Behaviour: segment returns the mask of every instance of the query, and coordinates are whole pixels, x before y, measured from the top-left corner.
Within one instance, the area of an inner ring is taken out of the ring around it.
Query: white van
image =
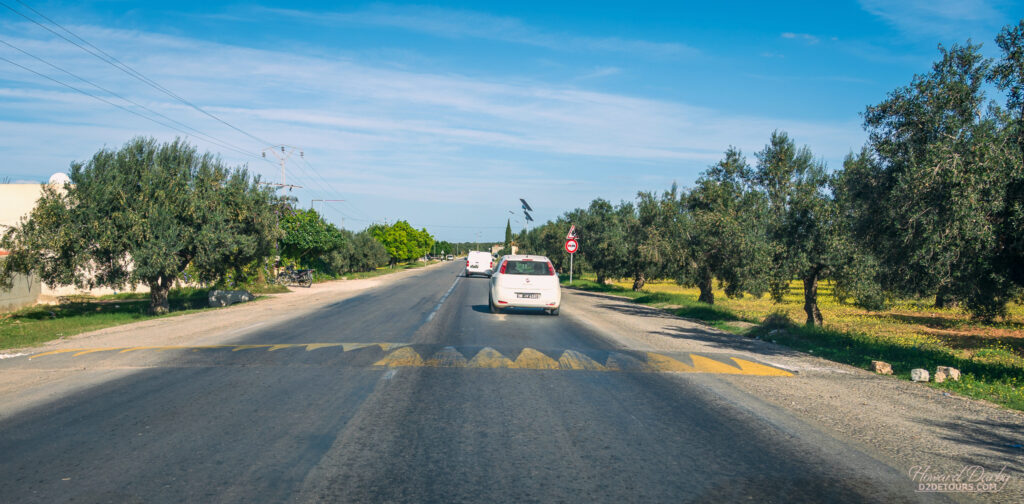
[[[480,251],[470,251],[468,255],[466,263],[465,276],[468,277],[474,274],[478,274],[487,276],[491,275],[493,264],[491,253]]]

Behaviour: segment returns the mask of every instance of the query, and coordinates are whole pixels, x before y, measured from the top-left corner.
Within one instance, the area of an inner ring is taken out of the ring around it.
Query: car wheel
[[[501,312],[500,308],[496,306],[490,293],[489,294],[488,302],[489,306],[490,312],[494,314],[497,314]]]
[[[559,314],[560,308],[556,308],[551,310],[550,309],[549,313],[554,316],[558,316]]]

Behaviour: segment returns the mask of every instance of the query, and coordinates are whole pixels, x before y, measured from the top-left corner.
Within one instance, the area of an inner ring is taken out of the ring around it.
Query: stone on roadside
[[[893,374],[892,368],[890,364],[882,361],[877,361],[873,360],[871,363],[872,369],[875,373],[889,375]]]
[[[917,382],[929,382],[929,373],[927,370],[920,368],[912,369],[911,374],[912,381]]]
[[[250,301],[255,298],[250,292],[243,290],[212,290],[208,296],[208,302],[210,307],[219,307],[228,306],[237,303]]]
[[[935,377],[935,382],[938,383],[944,382],[947,379],[954,381],[960,381],[960,371],[956,368],[951,367],[947,366],[938,366],[936,370]]]

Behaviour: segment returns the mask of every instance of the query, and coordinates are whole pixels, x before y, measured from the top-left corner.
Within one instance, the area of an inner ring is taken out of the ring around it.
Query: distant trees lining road
[[[548,255],[563,268],[562,238],[571,223],[576,225],[580,243],[575,264],[594,272],[599,282],[611,277],[631,277],[638,291],[650,277],[668,278],[700,288],[700,301],[713,304],[712,281],[717,278],[729,296],[767,292],[780,299],[796,278],[803,284],[807,325],[821,325],[822,317],[817,305],[817,284],[825,278],[834,281],[838,299],[877,309],[893,296],[934,296],[938,306],[960,303],[978,318],[989,319],[1004,315],[1007,302],[1021,298],[1024,288],[1024,19],[1018,25],[1005,27],[995,41],[1003,54],[996,61],[982,57],[978,44],[939,47],[940,56],[929,72],[914,77],[910,85],[892,91],[882,103],[867,107],[862,117],[870,138],[860,152],[847,155],[842,168],[830,174],[808,147],[799,147],[785,132],[775,131],[750,168],[741,152],[730,147],[721,161],[708,168],[690,190],[673,187],[661,195],[640,193],[636,202],[610,203],[601,199],[522,234],[517,240],[526,251]],[[1000,104],[985,97],[986,84],[1002,90],[1006,101]]]
[[[144,284],[150,288],[150,313],[159,314],[169,311],[168,293],[175,281],[186,279],[212,285],[245,283],[252,276],[262,276],[267,259],[276,255],[299,266],[314,266],[331,277],[348,272],[372,270],[385,264],[415,259],[428,251],[434,239],[426,230],[416,231],[403,221],[391,226],[377,226],[357,234],[334,227],[313,210],[294,209],[294,199],[280,197],[241,167],[229,168],[214,154],[202,153],[180,139],[162,145],[152,138],[134,138],[119,149],[101,149],[88,161],[71,163],[70,183],[60,187],[44,186],[42,196],[30,214],[0,237],[0,248],[10,252],[0,264],[0,288],[10,288],[14,274],[36,272],[47,285],[74,285],[86,289],[103,285],[117,289]]]

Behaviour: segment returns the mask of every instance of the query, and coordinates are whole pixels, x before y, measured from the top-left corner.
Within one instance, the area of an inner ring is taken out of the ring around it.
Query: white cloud
[[[597,67],[591,71],[576,78],[577,81],[601,78],[620,74],[623,71],[617,67]]]
[[[860,0],[861,7],[868,12],[880,18],[900,30],[912,35],[961,37],[970,34],[973,29],[992,30],[1004,22],[1005,16],[988,0],[905,0],[894,2],[886,0]]]
[[[629,53],[659,57],[691,56],[700,53],[697,49],[684,44],[673,42],[656,42],[615,37],[588,37],[547,31],[527,25],[517,18],[495,16],[478,12],[427,6],[374,5],[360,11],[315,13],[295,10],[270,9],[275,13],[328,24],[353,24],[395,28],[449,38],[478,38],[566,51],[592,51]]]
[[[790,39],[797,39],[802,40],[808,44],[817,44],[821,40],[815,36],[810,34],[802,33],[785,32],[781,34],[781,38]]]
[[[826,122],[729,114],[702,106],[593,91],[574,86],[526,80],[507,81],[393,68],[353,60],[247,48],[163,35],[73,25],[74,30],[101,48],[117,48],[116,56],[154,80],[227,121],[271,142],[301,146],[318,176],[302,163],[289,164],[289,180],[306,187],[296,193],[305,198],[345,198],[348,215],[376,219],[386,216],[417,215],[425,222],[488,225],[488,211],[503,213],[502,202],[528,195],[553,215],[538,214],[543,221],[600,195],[613,200],[632,197],[636,190],[662,190],[675,179],[687,183],[731,145],[738,145],[749,155],[763,146],[772,130],[781,128],[828,160],[837,161],[864,139],[857,120]],[[11,67],[6,69],[0,96],[4,103],[4,120],[0,122],[0,147],[12,173],[43,176],[66,169],[72,160],[85,160],[101,146],[117,147],[136,134],[172,139],[177,133]],[[253,153],[247,157],[192,136],[199,147],[220,152],[229,162],[246,163],[266,179],[278,180],[278,169],[257,156],[264,146],[59,41],[27,37],[32,27],[16,26],[6,40],[193,127]],[[466,205],[475,205],[467,222],[439,212],[465,211]],[[31,65],[12,51],[0,49],[0,55]],[[596,68],[594,74],[613,75],[617,68]],[[626,183],[616,177],[624,173],[631,174]],[[343,194],[330,194],[331,185]]]

